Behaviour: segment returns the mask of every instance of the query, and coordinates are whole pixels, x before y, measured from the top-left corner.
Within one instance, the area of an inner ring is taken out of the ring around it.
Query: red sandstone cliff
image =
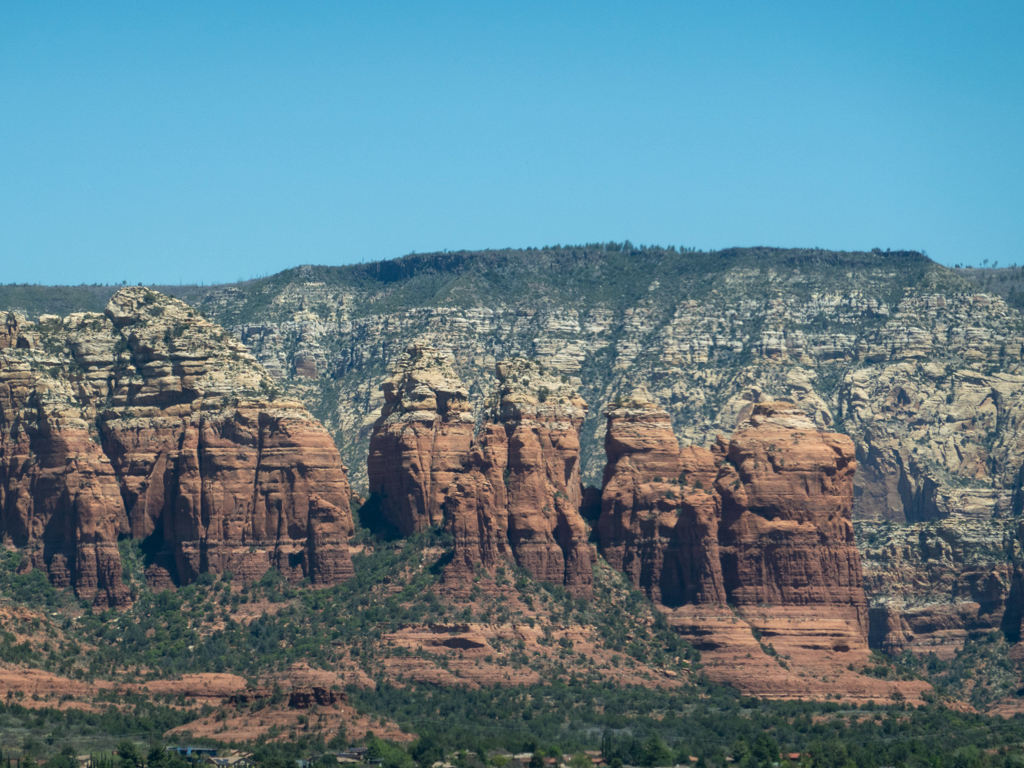
[[[330,436],[298,402],[271,399],[268,377],[244,347],[186,305],[142,288],[125,288],[112,298],[105,315],[78,313],[62,320],[42,318],[38,330],[41,349],[10,348],[0,351],[0,503],[3,535],[19,546],[37,547],[54,583],[72,583],[78,593],[115,606],[125,603],[115,540],[120,532],[142,540],[148,563],[147,577],[156,587],[193,580],[199,573],[233,571],[246,580],[258,578],[270,567],[280,568],[290,580],[308,578],[315,584],[334,584],[352,574],[347,542],[352,530],[347,474]],[[30,499],[26,488],[45,488]],[[40,486],[37,478],[46,478],[52,487]]]
[[[638,389],[608,410],[605,446],[608,458],[602,489],[602,510],[598,525],[602,554],[614,568],[621,570],[654,601],[668,606],[726,601],[717,543],[720,499],[712,490],[717,470],[714,455],[702,448],[688,448],[681,452],[668,414],[652,403],[646,390]]]
[[[847,436],[819,431],[801,411],[786,403],[759,403],[727,444],[720,445],[718,458],[702,448],[679,450],[666,413],[655,407],[641,390],[608,411],[607,454],[599,527],[602,554],[654,600],[668,606],[728,602],[737,606],[835,606],[853,609],[857,623],[866,637],[866,605],[859,555],[854,542],[851,516],[855,462],[853,444]]]
[[[823,605],[848,606],[856,609],[866,636],[867,620],[860,557],[855,544],[851,516],[856,463],[854,445],[848,436],[819,431],[801,411],[786,403],[756,404],[747,426],[742,426],[731,439],[714,486],[723,500],[719,536],[723,575],[730,602],[740,605]]]
[[[77,595],[98,605],[125,606],[131,599],[121,580],[121,563],[117,545],[118,526],[125,513],[112,465],[97,444],[65,381],[47,376],[23,360],[3,355],[0,359],[0,530],[6,543],[25,549],[32,567],[45,569],[54,585],[73,587]]]
[[[503,425],[488,423],[482,430],[465,461],[463,470],[449,487],[445,504],[446,523],[454,538],[454,557],[446,572],[450,581],[468,579],[479,564],[490,571],[514,557],[508,537],[508,497],[505,479],[508,461],[507,439]]]
[[[562,584],[575,595],[589,595],[592,590],[593,572],[586,526],[579,512],[581,497],[579,450],[579,432],[587,407],[570,382],[532,362],[519,359],[498,363],[496,370],[499,381],[496,402],[461,475],[448,490],[448,524],[457,539],[452,575],[473,568],[478,562],[488,568],[510,553],[517,563],[539,580]]]
[[[386,400],[371,436],[368,463],[369,492],[378,496],[385,518],[405,536],[442,522],[446,489],[460,472],[473,437],[474,423],[466,389],[455,372],[451,354],[424,346],[411,346],[401,360],[394,373],[381,385]]]
[[[712,453],[700,448],[678,449],[667,417],[641,390],[608,410],[607,453],[599,530],[604,556],[661,606],[670,624],[702,651],[706,674],[714,680],[735,685],[750,695],[823,698],[834,694],[837,684],[845,695],[863,700],[893,696],[892,687],[850,672],[850,665],[868,663],[867,611],[859,555],[854,544],[851,517],[855,463],[853,444],[846,436],[819,431],[796,407],[786,403],[759,403],[729,441],[720,440]],[[901,695],[918,697],[922,685],[901,691]]]

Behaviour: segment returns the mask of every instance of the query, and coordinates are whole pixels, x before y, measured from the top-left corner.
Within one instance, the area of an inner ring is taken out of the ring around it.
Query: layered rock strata
[[[997,296],[1010,282],[973,283],[933,262],[919,253],[839,253],[816,250],[737,249],[703,254],[623,245],[624,251],[603,246],[414,255],[374,265],[297,268],[246,287],[226,286],[195,296],[203,309],[247,344],[277,384],[321,414],[342,450],[356,485],[364,489],[367,445],[384,397],[378,387],[380,365],[398,358],[413,341],[427,339],[452,351],[478,420],[483,419],[495,360],[530,355],[570,378],[593,408],[580,433],[584,481],[599,484],[603,465],[604,414],[614,396],[644,383],[659,407],[669,412],[680,443],[713,448],[716,434],[730,434],[758,402],[791,399],[820,427],[849,434],[857,448],[854,517],[866,535],[860,541],[873,617],[889,610],[914,629],[910,647],[930,647],[933,640],[951,648],[955,637],[991,624],[984,573],[996,573],[1008,595],[1008,548],[992,543],[1015,540],[1015,515],[1024,507],[1021,489],[1024,321],[1019,311]],[[968,601],[980,610],[960,627],[954,625]],[[439,295],[423,293],[440,279],[446,288]]]
[[[1021,552],[1011,529],[997,521],[953,517],[938,521],[902,525],[889,521],[855,521],[855,531],[862,557],[866,593],[871,597],[870,616],[871,646],[894,654],[907,650],[951,658],[970,635],[979,636],[1001,627],[1011,639],[1019,634],[1022,611],[1017,584],[1015,562]]]
[[[817,430],[803,412],[784,402],[755,405],[748,425],[738,430],[731,439],[714,486],[723,500],[719,535],[725,584],[730,601],[739,605],[841,605],[856,608],[866,629],[866,606],[860,557],[855,543],[851,515],[853,503],[853,478],[856,467],[853,442],[846,436]]]
[[[122,604],[117,535],[140,539],[150,581],[157,586],[189,582],[202,573],[231,571],[246,580],[258,579],[270,567],[280,568],[289,579],[332,585],[352,574],[346,542],[352,530],[347,474],[329,433],[296,401],[271,399],[269,378],[244,347],[187,305],[143,288],[125,288],[112,298],[104,315],[86,313],[40,320],[38,349],[9,348],[0,352],[4,398],[0,403],[3,431],[3,532],[13,543],[37,549],[55,583],[62,583],[60,559],[70,562],[67,549],[51,545],[58,530],[76,545],[75,564],[68,579],[80,594],[102,593],[109,604]],[[78,494],[46,491],[45,499],[68,499],[59,515],[27,497],[24,489],[38,486],[34,478],[53,474],[57,463],[63,468],[63,487],[74,486]],[[94,547],[98,568],[83,566],[82,546]]]
[[[31,363],[23,345],[18,356],[0,353],[0,528],[5,544],[25,549],[30,566],[44,570],[56,586],[72,586],[77,596],[98,605],[120,607],[130,603],[130,595],[121,578],[122,567],[117,544],[118,533],[126,517],[114,469],[96,441],[95,426],[84,417],[72,387],[62,378],[48,376]],[[54,357],[35,358],[57,365]]]
[[[499,382],[495,402],[458,478],[449,488],[447,505],[448,524],[456,543],[451,575],[462,573],[481,565],[491,567],[510,556],[537,579],[564,585],[573,595],[586,596],[592,592],[593,573],[587,528],[579,512],[581,500],[579,430],[588,408],[566,377],[522,358],[497,363],[496,371]]]
[[[3,324],[0,324],[0,349],[16,347],[19,345],[19,318],[12,312],[7,313]],[[25,347],[29,346],[27,340],[22,340],[21,346]]]
[[[948,564],[968,563],[965,579],[986,562],[998,570],[1009,554],[971,543],[1004,538],[1016,526],[1007,520],[1024,509],[1021,487],[1024,322],[1019,311],[995,294],[1014,282],[972,283],[933,262],[914,253],[838,253],[815,250],[742,249],[705,254],[633,246],[625,253],[599,246],[415,255],[367,269],[302,267],[261,284],[261,292],[226,287],[211,293],[202,304],[248,341],[261,361],[279,368],[287,385],[329,418],[359,483],[373,416],[380,408],[376,383],[379,361],[393,359],[416,338],[444,339],[480,418],[489,405],[484,394],[495,360],[526,354],[572,378],[593,410],[580,431],[585,482],[599,484],[603,465],[604,414],[614,396],[644,383],[659,407],[669,412],[680,443],[712,448],[717,434],[731,434],[755,403],[784,399],[798,404],[818,427],[848,434],[856,446],[854,518],[920,526],[946,521],[966,548]],[[872,581],[871,605],[907,613],[958,609],[964,594],[954,578],[947,594],[932,589],[938,582],[924,569],[905,582]],[[927,547],[918,547],[916,529],[907,532],[913,552],[903,566],[936,564]],[[317,382],[292,371],[292,359],[317,354]],[[421,302],[423,277],[444,279],[445,293]],[[976,537],[971,520],[986,521],[989,531]]]
[[[602,507],[598,525],[602,553],[611,565],[624,573],[654,601],[670,607],[689,603],[726,602],[718,546],[719,497],[711,490],[718,470],[712,452],[694,446],[681,451],[667,412],[655,406],[645,388],[636,388],[629,397],[617,402],[607,411],[608,425],[604,446],[608,457],[602,488]]]
[[[851,703],[922,703],[931,686],[923,680],[880,679],[863,673],[865,668],[875,663],[857,613],[849,608],[814,606],[731,606],[703,604],[664,609],[667,622],[701,651],[703,672],[710,680],[734,686],[747,695],[780,699],[808,699],[829,700],[837,697]]]
[[[851,515],[853,502],[854,448],[848,437],[818,430],[802,411],[788,403],[759,403],[751,409],[747,420],[728,442],[721,441],[716,455],[699,447],[680,450],[671,429],[668,414],[654,406],[644,390],[638,390],[608,411],[607,449],[609,460],[605,473],[599,529],[603,554],[653,599],[667,606],[728,601],[735,605],[832,605],[852,607],[866,632],[866,606],[860,557],[855,544]]]
[[[448,486],[462,470],[462,464],[473,438],[474,424],[468,392],[453,369],[454,359],[451,354],[423,345],[412,345],[400,360],[394,372],[381,386],[385,400],[380,416],[375,423],[370,443],[368,466],[369,491],[377,496],[386,519],[404,536],[441,523],[443,518],[442,506]]]
[[[713,451],[691,447],[680,451],[667,413],[653,404],[645,390],[638,389],[608,410],[607,454],[599,529],[602,554],[661,606],[670,624],[702,651],[709,677],[753,694],[772,697],[831,698],[840,679],[845,695],[855,699],[917,698],[926,686],[883,685],[850,671],[853,664],[866,664],[869,658],[867,601],[851,520],[855,462],[852,442],[842,435],[819,431],[803,412],[790,403],[758,403],[746,411],[744,421],[728,442],[721,438]]]
[[[508,490],[506,484],[508,460],[508,444],[504,425],[489,423],[484,426],[465,460],[462,472],[449,487],[445,504],[446,524],[454,539],[453,558],[447,572],[450,581],[457,583],[471,576],[479,565],[491,571],[504,562],[510,562],[514,557],[508,537]]]

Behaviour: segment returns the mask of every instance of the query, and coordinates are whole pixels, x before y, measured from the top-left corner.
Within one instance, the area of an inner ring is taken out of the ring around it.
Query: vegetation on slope
[[[523,302],[545,301],[565,305],[601,305],[612,309],[631,305],[645,297],[654,281],[667,288],[653,298],[677,301],[700,298],[719,287],[728,272],[771,269],[803,276],[790,287],[809,293],[825,284],[834,290],[866,277],[885,289],[885,300],[897,300],[906,286],[930,287],[936,290],[964,289],[968,281],[916,251],[837,252],[822,249],[732,248],[716,251],[700,251],[684,248],[634,245],[627,241],[569,246],[414,254],[390,260],[340,266],[299,266],[265,278],[221,285],[149,286],[192,303],[201,302],[223,288],[235,289],[228,301],[217,304],[217,320],[225,325],[278,319],[273,301],[290,284],[314,282],[354,294],[352,316],[439,306],[490,306],[498,302],[513,306]],[[86,286],[0,285],[0,309],[19,309],[32,316],[44,313],[66,314],[73,311],[100,311],[119,286],[94,285]]]
[[[248,588],[208,577],[180,590],[151,593],[140,580],[141,554],[125,541],[125,577],[136,589],[137,603],[126,613],[92,612],[41,579],[38,570],[19,574],[17,553],[6,553],[0,564],[0,590],[11,608],[46,607],[44,612],[12,619],[9,665],[49,669],[72,678],[140,682],[200,671],[229,671],[266,683],[295,660],[332,670],[354,662],[376,685],[348,687],[349,702],[365,715],[392,721],[421,738],[408,749],[370,740],[390,768],[414,768],[468,749],[461,766],[505,765],[495,753],[529,751],[552,755],[600,748],[612,762],[648,766],[691,762],[724,768],[727,755],[739,766],[769,766],[781,753],[800,752],[802,764],[816,766],[1023,766],[1024,717],[1005,720],[953,711],[935,701],[921,708],[856,706],[831,702],[775,702],[754,700],[701,679],[697,654],[651,616],[649,604],[615,575],[600,570],[596,599],[579,602],[560,589],[509,571],[498,578],[551,624],[585,623],[627,662],[658,666],[680,656],[679,670],[695,670],[694,684],[673,689],[619,684],[554,642],[549,658],[528,658],[508,648],[508,664],[539,665],[542,684],[479,688],[398,681],[384,673],[388,655],[397,652],[383,641],[386,634],[408,623],[443,621],[521,622],[482,577],[468,601],[454,605],[437,592],[447,539],[433,530],[403,541],[386,542],[362,532],[366,552],[355,556],[356,578],[326,591],[286,584],[274,572]],[[161,768],[162,732],[212,713],[191,706],[183,699],[104,694],[88,705],[97,711],[56,710],[66,702],[38,702],[32,711],[15,699],[0,706],[0,740],[18,756],[61,758],[59,753],[108,750],[126,736],[135,740],[139,757],[148,753],[155,768]],[[968,643],[962,658],[943,666],[927,659],[879,660],[873,675],[920,674],[953,688],[970,678],[974,657],[998,662],[998,639]],[[325,739],[309,722],[309,729],[248,745],[266,765],[285,768],[294,757],[310,757],[345,744],[346,738]],[[247,605],[261,615],[249,622],[239,620]],[[423,655],[420,664],[445,663]],[[259,702],[225,706],[251,708]]]
[[[63,317],[74,312],[102,312],[112,295],[126,283],[112,285],[98,284],[72,286],[29,284],[0,284],[0,312],[15,310],[33,319],[43,314],[55,314]],[[216,285],[212,286],[188,285],[153,285],[147,286],[166,295],[173,296],[189,303],[196,304],[211,292],[225,286]]]
[[[930,287],[940,291],[965,287],[966,281],[917,252],[838,252],[816,249],[736,248],[715,251],[635,246],[628,242],[513,250],[466,251],[410,255],[393,260],[343,266],[301,266],[249,283],[216,310],[218,321],[226,325],[278,319],[274,299],[291,284],[313,282],[352,294],[351,317],[437,306],[461,307],[549,303],[561,306],[602,306],[612,309],[633,305],[650,294],[653,283],[665,288],[650,299],[675,302],[701,298],[719,287],[726,273],[768,269],[804,276],[790,287],[808,294],[827,285],[832,291],[867,279],[883,288],[885,301],[897,300],[907,286]]]

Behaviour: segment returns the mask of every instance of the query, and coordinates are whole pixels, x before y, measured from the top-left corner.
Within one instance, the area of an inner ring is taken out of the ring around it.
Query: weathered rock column
[[[584,596],[592,593],[593,572],[587,529],[579,511],[581,499],[579,431],[588,407],[569,382],[555,372],[544,371],[537,363],[519,359],[497,363],[496,370],[499,382],[495,403],[487,423],[466,463],[465,471],[449,489],[448,523],[456,538],[455,568],[471,568],[478,562],[488,567],[508,553],[537,579],[563,585],[574,594]]]
[[[719,497],[712,490],[717,469],[713,455],[703,448],[688,448],[681,452],[667,412],[655,406],[644,388],[638,388],[628,397],[613,404],[606,414],[608,421],[605,443],[607,459],[602,487],[602,510],[598,525],[601,552],[612,566],[625,572],[635,586],[644,590],[651,600],[669,606],[726,601],[718,552]]]
[[[462,464],[472,442],[474,425],[467,391],[454,370],[452,354],[421,345],[409,347],[392,376],[381,385],[386,400],[371,436],[368,463],[369,492],[377,496],[386,519],[404,536],[441,523],[443,519],[443,503],[448,486],[462,470]]]
[[[334,584],[352,574],[347,541],[353,530],[346,471],[331,437],[299,402],[271,398],[272,382],[245,347],[184,303],[138,286],[115,293],[104,313],[77,313],[63,319],[45,315],[30,336],[41,340],[37,350],[25,329],[18,329],[18,344],[0,349],[0,533],[21,547],[38,548],[51,580],[99,603],[124,605],[127,592],[121,584],[117,537],[125,534],[141,540],[148,582],[158,588],[189,582],[204,572],[232,571],[245,581],[259,578],[268,568],[277,567],[293,582],[307,578],[314,584]]]
[[[726,591],[732,604],[804,606],[811,605],[849,606],[855,610],[865,638],[868,624],[860,556],[855,544],[851,516],[856,463],[853,442],[845,435],[819,431],[804,414],[788,403],[762,403],[755,406],[747,425],[740,427],[730,441],[715,484],[722,501],[719,540]]]

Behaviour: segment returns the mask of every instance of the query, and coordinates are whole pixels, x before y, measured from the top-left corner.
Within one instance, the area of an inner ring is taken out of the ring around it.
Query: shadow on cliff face
[[[1018,643],[1021,639],[1021,625],[1024,618],[1024,585],[1019,574],[1014,574],[1011,589],[1006,602],[1006,607],[1000,623],[1000,628],[1008,643]]]
[[[141,541],[139,547],[142,557],[142,564],[147,582],[152,588],[161,589],[174,586],[180,586],[181,582],[178,575],[174,554],[170,546],[165,540],[162,529],[158,527],[154,532]]]
[[[584,485],[581,496],[581,505],[579,510],[581,517],[592,527],[591,541],[598,542],[597,525],[601,512],[601,489],[592,485]]]
[[[374,536],[383,541],[394,541],[402,537],[397,527],[388,520],[384,512],[384,498],[382,494],[371,493],[365,502],[353,511],[353,517],[358,523],[359,527],[367,530]]]

